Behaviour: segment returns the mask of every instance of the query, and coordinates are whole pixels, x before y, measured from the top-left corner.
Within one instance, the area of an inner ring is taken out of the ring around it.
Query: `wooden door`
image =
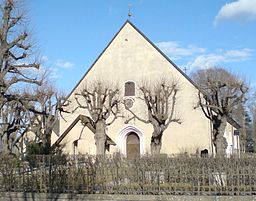
[[[126,141],[126,148],[127,158],[131,159],[132,158],[140,157],[140,141],[138,135],[136,133],[132,132],[133,133],[128,134]]]

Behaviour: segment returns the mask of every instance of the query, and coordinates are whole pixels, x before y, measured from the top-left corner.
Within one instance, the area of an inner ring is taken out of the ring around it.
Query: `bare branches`
[[[6,0],[1,2],[0,42],[0,114],[0,123],[1,138],[5,143],[6,151],[10,152],[17,137],[29,129],[31,117],[34,112],[38,115],[37,110],[34,105],[36,101],[33,95],[26,92],[23,88],[30,85],[40,85],[42,82],[36,78],[31,77],[31,73],[25,73],[25,69],[39,69],[39,64],[32,54],[33,51],[31,42],[29,40],[29,35],[26,27],[23,23],[24,19],[23,11],[19,6],[20,1]]]
[[[16,5],[18,3],[11,0],[4,1],[3,10],[2,22],[0,25],[0,37],[1,41],[0,50],[0,73],[3,79],[2,82],[5,83],[11,83],[9,84],[28,82],[26,83],[40,84],[32,80],[35,80],[28,77],[30,76],[23,76],[23,79],[19,79],[19,76],[14,76],[17,77],[14,81],[9,80],[8,75],[10,73],[18,75],[25,75],[21,71],[22,68],[34,68],[39,69],[39,62],[30,62],[31,54],[30,54],[32,46],[28,41],[29,36],[26,30],[26,28],[22,27],[20,22],[25,18],[22,14],[16,14],[18,13]],[[11,28],[15,28],[14,30],[10,30]]]
[[[49,154],[52,150],[50,149],[51,143],[51,135],[53,131],[55,124],[58,120],[59,119],[58,114],[65,111],[63,108],[61,103],[64,98],[65,97],[60,96],[52,86],[48,84],[44,83],[44,85],[37,88],[34,93],[34,98],[35,96],[36,100],[33,105],[28,109],[33,112],[31,121],[30,125],[30,129],[40,140],[42,142],[43,154]]]
[[[223,69],[219,68],[213,68],[211,69],[203,70],[199,71],[194,75],[194,79],[198,86],[203,96],[199,96],[199,104],[203,107],[208,108],[219,114],[223,115],[230,116],[233,110],[234,106],[245,101],[245,95],[249,89],[244,82],[239,78]],[[203,99],[207,101],[203,101]]]
[[[172,80],[168,80],[163,78],[163,79],[151,82],[155,83],[150,85],[145,81],[139,88],[141,95],[138,99],[142,100],[146,106],[147,115],[147,119],[143,119],[139,117],[136,113],[125,105],[126,110],[128,110],[133,116],[124,122],[127,123],[133,119],[137,119],[142,122],[152,124],[154,130],[152,134],[151,143],[151,154],[159,154],[161,147],[161,142],[163,133],[172,122],[181,124],[180,118],[176,116],[175,108],[176,104],[177,94],[179,90],[177,81]]]
[[[198,105],[193,108],[195,109],[199,107],[201,107],[202,110],[204,114],[207,118],[211,120],[212,118],[212,110],[209,109],[211,108],[205,107],[204,106],[203,101],[205,102],[206,100],[201,97],[201,93],[202,92],[198,91],[198,95],[199,99],[197,104]]]
[[[105,83],[103,83],[98,81],[98,82],[91,84],[89,84],[83,88],[80,92],[75,94],[76,96],[75,98],[78,105],[73,111],[77,110],[79,108],[86,109],[90,114],[90,115],[95,123],[96,122],[100,119],[102,119],[107,120],[111,114],[116,117],[119,111],[119,110],[118,106],[120,101],[118,96],[119,92],[118,88],[113,89]]]
[[[26,47],[20,43],[23,41],[25,41],[28,36],[29,35],[25,32],[23,33],[22,34],[17,36],[14,40],[8,43],[7,48],[9,50],[16,46],[16,47],[21,48],[25,50],[28,50],[28,47],[30,47],[30,46]]]
[[[178,86],[176,82],[172,81],[168,81],[163,79],[163,80],[157,82],[150,87],[151,86],[142,86],[139,88],[142,93],[143,99],[147,107],[148,115],[148,121],[151,122],[153,117],[159,124],[167,125],[168,126],[170,122],[179,122],[179,118],[175,117],[174,117],[176,101],[176,98],[178,90]],[[131,113],[135,116],[138,116],[133,113]]]
[[[106,146],[106,127],[114,123],[117,118],[120,117],[119,112],[119,106],[120,102],[119,95],[119,89],[110,85],[105,82],[97,81],[90,84],[85,85],[81,90],[81,91],[75,94],[75,100],[78,105],[73,111],[73,112],[79,109],[84,109],[89,113],[92,120],[95,124],[96,130],[95,128],[95,133],[96,155],[104,155],[106,149],[105,144]],[[111,121],[107,123],[107,120],[112,117]]]
[[[14,99],[14,101],[11,97],[10,100],[5,103],[3,107],[2,105],[0,119],[1,119],[0,130],[1,135],[0,136],[2,141],[4,145],[4,151],[8,153],[9,152],[11,152],[16,140],[18,134],[19,136],[23,131],[24,130],[28,128],[29,115],[29,111],[26,108],[21,102]]]
[[[174,117],[175,108],[176,102],[176,95],[178,90],[176,89],[174,89],[174,92],[172,98],[171,107],[170,111],[169,118],[165,126],[166,129],[168,127],[170,123],[174,122],[180,124],[182,123],[180,119],[181,118]],[[165,115],[167,116],[168,115],[167,111]],[[173,93],[168,94],[170,95]],[[167,99],[166,101],[168,101]],[[167,106],[166,107],[167,109]]]
[[[200,70],[194,74],[194,80],[197,84],[199,89],[198,96],[198,105],[201,107],[204,114],[208,119],[210,119],[213,125],[213,142],[216,149],[216,153],[224,154],[226,145],[225,138],[223,137],[227,123],[227,118],[232,116],[236,106],[242,104],[246,101],[245,97],[248,90],[248,88],[243,80],[242,80],[237,76],[223,69],[219,68],[212,68],[210,69]]]
[[[142,122],[147,124],[151,122],[149,120],[145,120],[141,118],[137,115],[128,107],[127,107],[125,103],[122,103],[125,105],[125,109],[129,111],[133,116],[124,122],[127,124],[128,123],[133,119],[137,119]]]

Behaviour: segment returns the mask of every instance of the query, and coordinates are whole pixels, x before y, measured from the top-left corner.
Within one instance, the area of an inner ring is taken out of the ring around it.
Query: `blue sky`
[[[252,87],[256,87],[256,0],[214,0],[210,1],[202,0],[132,0],[128,1],[124,0],[37,0],[27,1],[31,29],[44,61],[43,66],[49,70],[51,79],[55,81],[57,87],[66,94],[70,92],[127,19],[128,5],[131,4],[131,22],[139,29],[182,69],[185,67],[188,68],[187,74],[201,68],[207,68],[213,66],[217,66],[226,68],[246,78]]]

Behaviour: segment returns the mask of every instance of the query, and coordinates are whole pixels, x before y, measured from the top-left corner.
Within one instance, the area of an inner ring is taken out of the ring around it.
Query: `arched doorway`
[[[137,138],[137,142],[139,142],[139,147],[137,144],[137,148],[139,148],[139,156],[143,155],[144,153],[144,146],[145,148],[144,142],[144,138],[143,134],[138,128],[133,125],[128,125],[118,132],[117,145],[120,152],[122,154],[125,156],[127,156],[127,138],[128,138],[128,143],[132,144],[131,142],[135,140],[130,140],[130,138],[133,138],[132,135],[129,138],[127,137],[131,134],[136,134],[135,135]],[[128,145],[130,148],[133,147]],[[136,138],[135,139],[136,141]]]
[[[135,158],[140,157],[140,140],[138,135],[134,132],[130,132],[127,136],[126,141],[126,148],[127,158],[132,159],[130,158]]]

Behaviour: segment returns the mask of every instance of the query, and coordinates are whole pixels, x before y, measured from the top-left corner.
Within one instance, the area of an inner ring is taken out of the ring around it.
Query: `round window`
[[[126,100],[125,98],[125,105],[127,108],[131,108],[132,107],[134,102],[131,98],[127,98]]]

